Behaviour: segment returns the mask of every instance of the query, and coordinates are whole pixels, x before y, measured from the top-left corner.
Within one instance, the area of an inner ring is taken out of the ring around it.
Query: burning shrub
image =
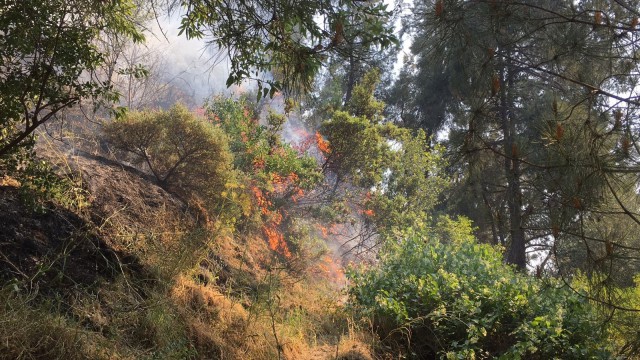
[[[104,126],[104,131],[107,141],[126,154],[125,159],[151,172],[161,186],[184,195],[198,195],[206,199],[219,200],[227,182],[232,178],[232,156],[228,148],[228,142],[224,133],[218,128],[197,118],[182,105],[176,105],[167,111],[151,111],[131,112],[121,119],[109,123]]]
[[[266,118],[266,125],[261,125],[258,119],[258,115],[253,105],[245,99],[236,100],[222,97],[215,97],[206,104],[206,113],[210,122],[218,126],[228,135],[231,150],[234,155],[234,166],[243,174],[246,192],[251,200],[250,211],[242,210],[248,223],[259,229],[272,250],[287,258],[291,257],[294,249],[290,249],[284,233],[288,219],[296,202],[304,195],[305,191],[313,188],[321,179],[321,175],[318,164],[314,158],[298,151],[281,140],[280,131],[287,117],[270,111]]]

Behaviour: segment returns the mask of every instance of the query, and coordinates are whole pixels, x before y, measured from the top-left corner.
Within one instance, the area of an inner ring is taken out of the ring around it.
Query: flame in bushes
[[[346,281],[345,273],[344,272],[343,267],[339,260],[335,260],[329,255],[325,255],[318,264],[318,267],[322,275],[327,277],[331,279],[338,284],[344,284]]]
[[[269,208],[271,206],[271,202],[267,199],[261,189],[260,190],[257,186],[253,186],[252,185],[251,190],[256,200],[257,205],[263,215],[267,215],[270,213]]]
[[[327,238],[329,234],[328,233],[328,229],[324,226],[320,226],[320,229],[323,237],[326,238]]]
[[[293,194],[291,197],[291,198],[293,202],[296,202],[305,195],[304,190],[300,188],[298,188]]]
[[[298,179],[297,175],[293,173],[289,174],[287,177],[283,177],[278,174],[272,173],[271,180],[274,185],[274,192],[263,191],[258,186],[252,186],[251,190],[254,196],[256,204],[260,212],[264,216],[265,225],[263,225],[262,230],[269,245],[270,249],[288,258],[292,256],[291,252],[283,235],[279,228],[282,223],[286,213],[283,209],[270,209],[273,205],[269,197],[283,192]]]
[[[283,255],[288,258],[292,256],[290,251],[285,241],[282,233],[272,225],[267,225],[263,226],[263,231],[268,240],[269,246],[272,250],[277,252]]]
[[[329,144],[322,136],[319,132],[316,132],[315,135],[316,140],[316,144],[319,150],[325,155],[330,153],[331,151]]]

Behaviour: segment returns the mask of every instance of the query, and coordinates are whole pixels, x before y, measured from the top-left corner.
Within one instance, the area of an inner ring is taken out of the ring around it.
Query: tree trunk
[[[517,134],[514,121],[511,111],[513,104],[508,93],[513,82],[514,70],[507,64],[502,65],[500,71],[499,114],[502,126],[502,130],[504,135],[503,145],[504,157],[504,167],[507,184],[507,193],[506,197],[509,213],[509,224],[510,244],[507,253],[506,262],[513,265],[522,270],[526,270],[526,241],[523,227],[522,200],[522,191],[520,181],[520,171],[519,150],[515,139]]]

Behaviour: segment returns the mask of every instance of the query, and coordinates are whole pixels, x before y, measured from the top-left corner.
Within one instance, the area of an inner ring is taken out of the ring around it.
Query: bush
[[[217,95],[205,104],[205,112],[210,122],[218,126],[228,135],[230,147],[234,157],[234,164],[239,174],[239,192],[237,198],[232,200],[238,204],[244,217],[243,225],[250,227],[262,227],[263,234],[268,238],[272,249],[285,254],[290,252],[282,234],[297,200],[321,181],[322,177],[315,159],[302,151],[282,141],[280,133],[287,117],[270,111],[266,117],[266,124],[260,124],[258,111],[253,103],[244,98],[236,100]]]
[[[153,111],[131,112],[121,119],[109,123],[104,126],[105,139],[115,147],[127,154],[127,160],[149,170],[161,186],[184,195],[198,195],[205,199],[220,200],[226,184],[233,177],[232,164],[232,156],[229,150],[226,135],[218,128],[197,118],[182,105],[176,105],[167,111]]]
[[[413,234],[389,246],[384,250],[379,266],[369,270],[351,271],[350,305],[363,317],[372,317],[379,335],[389,341],[395,339],[411,358],[424,359],[438,358],[457,359],[486,358],[499,357],[509,359],[547,359],[554,358],[571,359],[608,358],[603,341],[605,334],[597,324],[597,317],[590,304],[577,294],[551,281],[546,282],[515,272],[513,268],[504,264],[500,251],[488,245],[478,244],[464,236],[447,244],[425,236]]]

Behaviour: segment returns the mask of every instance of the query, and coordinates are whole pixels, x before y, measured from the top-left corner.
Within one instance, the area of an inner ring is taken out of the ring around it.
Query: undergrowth
[[[113,359],[308,359],[319,358],[368,359],[368,349],[355,329],[349,326],[349,315],[342,310],[339,290],[309,271],[322,252],[316,244],[303,251],[302,242],[294,260],[300,265],[293,272],[286,259],[271,250],[261,236],[248,230],[241,232],[221,223],[196,221],[188,212],[177,212],[169,207],[157,207],[152,211],[143,211],[145,204],[131,203],[130,208],[120,208],[108,215],[90,219],[98,204],[68,206],[55,195],[38,200],[44,210],[50,213],[72,208],[85,221],[101,221],[74,230],[100,239],[106,243],[115,260],[108,264],[110,276],[103,276],[91,284],[76,283],[72,287],[49,292],[27,286],[19,278],[7,283],[0,290],[0,301],[3,305],[0,315],[0,358],[13,359]],[[24,186],[20,191],[36,197],[37,188]],[[134,222],[127,211],[135,211],[140,217]],[[65,278],[64,268],[53,276]],[[62,197],[80,192],[60,192]],[[57,257],[50,253],[43,263]]]

